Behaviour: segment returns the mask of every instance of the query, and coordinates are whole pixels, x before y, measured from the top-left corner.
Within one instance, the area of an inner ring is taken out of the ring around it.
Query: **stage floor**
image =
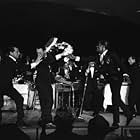
[[[42,129],[37,125],[37,123],[38,119],[40,118],[40,114],[41,114],[40,110],[36,109],[37,110],[25,110],[25,117],[24,119],[25,121],[29,126],[25,128],[21,128],[22,130],[30,136],[32,140],[36,139],[37,134],[36,132],[38,128],[38,137]],[[83,120],[76,118],[73,124],[73,132],[77,133],[81,135],[85,135],[87,134],[87,130],[88,122],[93,117],[91,116],[92,112],[88,111],[89,112],[83,111],[83,114],[81,115],[82,119]],[[15,111],[5,110],[7,111],[3,111],[2,116],[3,116],[2,123],[15,123],[16,121],[16,117],[17,113]],[[140,116],[136,116],[130,123],[129,126],[139,126],[139,133],[140,131]],[[109,123],[111,127],[112,121],[112,113],[104,112],[100,113]],[[124,115],[122,114],[120,114],[120,126],[124,126],[126,122],[126,119]],[[121,127],[110,133],[110,135],[121,135]],[[54,131],[55,130],[53,127],[52,129],[48,129],[47,128],[46,133],[50,133]],[[54,116],[55,115],[55,111],[52,111],[52,115]],[[132,135],[128,132],[127,136],[128,135]]]

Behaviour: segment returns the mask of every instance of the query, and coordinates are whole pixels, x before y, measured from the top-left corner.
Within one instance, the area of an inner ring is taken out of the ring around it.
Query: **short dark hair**
[[[7,52],[9,55],[9,53],[14,51],[14,48],[19,48],[14,44],[10,44],[7,48]]]
[[[105,48],[109,49],[110,47],[109,46],[109,42],[106,40],[101,40],[97,43],[104,45],[105,47]]]
[[[42,44],[42,46],[37,46],[36,49],[41,49],[45,50],[45,48]]]

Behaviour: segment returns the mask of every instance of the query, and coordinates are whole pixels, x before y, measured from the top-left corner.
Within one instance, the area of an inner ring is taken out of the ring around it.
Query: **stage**
[[[40,105],[37,99],[35,105],[33,109],[27,110],[27,106],[31,105],[30,104],[29,99],[33,99],[34,98],[29,98],[29,96],[33,96],[35,92],[34,90],[30,90],[30,86],[27,84],[20,85],[18,84],[14,86],[16,87],[24,98],[24,107],[25,117],[24,119],[27,125],[29,126],[25,128],[21,128],[23,131],[31,137],[31,140],[39,140],[40,132],[41,134],[41,129],[38,125],[37,123],[39,119],[41,114],[40,109]],[[123,135],[127,136],[126,135],[131,137],[132,135],[130,130],[135,131],[139,133],[140,131],[140,116],[136,116],[130,123],[128,127],[125,127],[126,119],[126,117],[121,113],[121,109],[120,111],[120,127],[114,131],[108,134],[107,137],[110,137],[118,135],[119,136]],[[16,116],[17,114],[15,110],[16,108],[14,101],[6,97],[4,99],[4,105],[2,109],[3,111],[2,115],[3,117],[2,123],[15,123],[16,121]],[[76,118],[73,124],[73,132],[77,133],[80,135],[87,135],[87,131],[88,121],[94,116],[90,115],[94,112],[90,111],[83,111],[82,115],[81,116],[82,119]],[[100,112],[100,116],[101,114],[109,123],[111,127],[112,124],[112,114],[111,112],[107,110],[107,106],[108,106],[112,105],[111,98],[110,88],[109,85],[107,85],[104,92],[104,98],[105,96],[104,103],[104,112]],[[127,93],[128,88],[127,85],[123,85],[121,91],[121,97],[125,104],[126,103],[127,105]],[[55,97],[54,99],[54,103],[52,111],[52,115],[53,117],[55,116],[55,112],[57,105],[55,105],[55,101],[57,103],[56,99]],[[47,134],[52,132],[56,129],[54,128],[47,128],[46,131]],[[53,92],[54,96],[54,98],[57,92]]]
[[[38,125],[37,122],[40,116],[40,112],[41,113],[39,109],[34,109],[36,110],[24,110],[25,114],[25,118],[24,119],[28,126],[26,127],[21,128],[24,132],[30,136],[31,140],[39,140],[40,132],[41,134],[41,129]],[[132,135],[129,130],[131,129],[134,131],[139,131],[140,133],[140,116],[136,116],[130,123],[128,127],[124,127],[126,122],[126,119],[124,115],[122,114],[120,114],[120,127],[114,131],[109,133],[107,136],[108,137],[116,136],[117,135],[121,136],[122,135],[126,135],[131,137]],[[82,119],[76,118],[73,124],[73,132],[74,132],[80,135],[85,135],[87,134],[87,130],[88,122],[91,118],[94,118],[91,116],[92,112],[91,111],[85,112],[87,111],[83,111],[83,113],[81,116]],[[15,123],[16,121],[16,117],[17,113],[13,110],[3,110],[2,117],[3,115],[2,123]],[[106,112],[101,112],[100,115],[102,115],[109,123],[111,127],[112,121],[112,113]],[[46,134],[53,132],[56,129],[54,128],[47,128],[46,130]],[[55,116],[55,111],[52,111],[52,116]],[[124,131],[125,130],[127,131]]]

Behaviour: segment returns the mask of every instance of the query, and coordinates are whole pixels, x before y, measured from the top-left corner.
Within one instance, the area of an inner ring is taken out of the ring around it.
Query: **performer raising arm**
[[[39,125],[43,126],[47,124],[48,125],[53,125],[52,122],[52,114],[51,114],[53,103],[53,92],[51,84],[51,75],[50,68],[51,64],[58,60],[62,57],[68,54],[68,52],[66,51],[62,51],[64,52],[54,55],[54,56],[50,53],[52,48],[56,47],[56,44],[57,38],[53,37],[55,38],[51,38],[43,48],[42,46],[43,56],[35,66],[37,71],[37,75],[35,80],[36,88],[37,88],[40,102],[41,110],[41,117],[39,121]]]

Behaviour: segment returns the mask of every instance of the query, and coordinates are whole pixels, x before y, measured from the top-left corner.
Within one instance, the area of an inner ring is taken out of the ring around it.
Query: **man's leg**
[[[23,121],[24,114],[23,105],[24,99],[16,89],[12,87],[9,87],[7,91],[7,95],[12,99],[15,101],[17,112],[17,124],[18,122],[20,126],[21,123],[21,125],[25,125],[25,123]]]
[[[128,97],[128,105],[130,110],[134,115],[136,111],[134,107],[136,103],[136,101],[138,97],[136,96],[137,92],[137,87],[133,85],[131,86],[130,87],[130,91]]]
[[[46,124],[52,122],[52,113],[51,115],[53,103],[53,98],[52,87],[47,87],[49,86],[45,87],[47,86],[44,87],[40,86],[42,87],[37,87],[38,91],[39,98],[40,102],[41,110],[41,122],[38,123],[42,123],[40,125]]]
[[[120,91],[121,85],[120,81],[116,80],[112,80],[110,83],[110,86],[112,94],[112,98],[113,112],[113,122],[112,126],[118,128],[119,126],[119,120],[120,122],[119,115],[119,107],[120,95]]]

